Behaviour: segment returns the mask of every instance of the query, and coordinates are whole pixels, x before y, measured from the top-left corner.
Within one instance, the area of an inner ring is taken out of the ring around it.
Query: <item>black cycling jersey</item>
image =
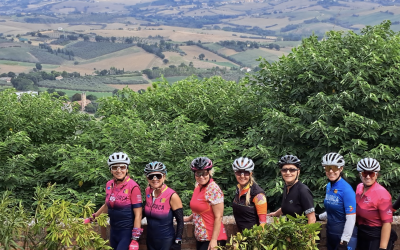
[[[314,208],[313,197],[311,192],[309,188],[304,184],[299,181],[289,189],[289,193],[287,193],[287,187],[285,184],[282,203],[281,208],[283,215],[287,214],[296,217],[296,214],[302,215],[303,213],[307,215],[310,213],[315,212]]]
[[[255,225],[259,225],[259,219],[256,207],[253,201],[255,196],[261,193],[265,195],[265,193],[263,189],[256,184],[254,182],[250,189],[250,204],[246,207],[246,195],[242,195],[239,201],[239,189],[240,188],[236,187],[236,193],[234,199],[232,203],[233,213],[238,229],[240,232],[246,228],[249,229]]]

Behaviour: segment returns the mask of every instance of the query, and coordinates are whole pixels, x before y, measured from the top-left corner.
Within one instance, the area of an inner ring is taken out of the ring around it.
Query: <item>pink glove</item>
[[[129,250],[138,250],[139,249],[139,245],[137,241],[136,240],[132,240],[129,246]]]
[[[140,237],[143,231],[143,229],[141,228],[133,228],[132,233],[132,239],[137,241]]]
[[[83,223],[84,224],[92,223],[95,219],[95,217],[96,217],[94,213],[93,212],[92,217],[88,218],[85,219]]]

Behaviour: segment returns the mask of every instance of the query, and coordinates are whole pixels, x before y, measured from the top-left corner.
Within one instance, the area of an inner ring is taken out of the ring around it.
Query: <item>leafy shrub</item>
[[[89,217],[93,212],[94,204],[89,202],[85,204],[83,201],[73,202],[68,202],[57,198],[55,192],[55,184],[45,188],[36,187],[34,196],[35,202],[33,205],[34,211],[32,216],[29,211],[24,210],[23,206],[8,192],[4,192],[0,204],[0,218],[2,222],[0,226],[0,243],[5,250],[12,249],[25,249],[40,250],[44,249],[53,250],[59,250],[72,246],[85,249],[111,249],[101,237],[98,233],[94,232],[92,224],[83,224],[83,218]],[[102,226],[107,226],[107,215],[102,213],[97,219],[98,224]],[[22,242],[22,247],[17,245],[16,239]]]
[[[256,249],[275,250],[279,250],[283,249],[288,250],[296,250],[301,249],[314,250],[318,250],[316,241],[319,240],[318,234],[320,233],[321,223],[307,224],[307,216],[299,216],[295,218],[289,215],[287,220],[286,217],[274,218],[274,223],[268,224],[263,227],[255,225],[251,230],[245,229],[242,233],[238,233],[230,238],[229,243],[224,247],[218,247],[222,250],[251,250]]]

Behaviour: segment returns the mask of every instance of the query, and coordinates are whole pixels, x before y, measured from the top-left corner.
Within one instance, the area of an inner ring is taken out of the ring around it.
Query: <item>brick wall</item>
[[[194,227],[193,223],[185,223],[182,244],[182,250],[196,250],[196,242],[194,236]],[[237,232],[237,228],[234,222],[229,217],[225,217],[223,222],[228,235],[228,237]],[[325,224],[323,224],[320,236],[321,240],[319,246],[319,250],[326,250],[326,237]],[[146,241],[147,225],[143,225],[144,233],[141,238],[140,243],[140,250],[147,250]],[[400,238],[400,216],[398,217],[396,216],[392,225],[393,228],[397,233]],[[107,238],[109,235],[109,228],[102,228],[98,230],[102,232],[101,233],[103,238]],[[400,239],[395,246],[394,250],[400,250]]]

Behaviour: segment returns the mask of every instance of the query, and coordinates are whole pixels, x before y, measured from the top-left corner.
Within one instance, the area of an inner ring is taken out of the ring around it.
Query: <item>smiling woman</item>
[[[144,170],[149,185],[146,189],[146,203],[144,213],[147,219],[148,226],[146,243],[148,250],[180,250],[183,231],[183,211],[181,199],[175,191],[164,184],[167,172],[166,166],[161,162],[156,161],[147,164]],[[173,217],[175,216],[177,223],[176,233],[173,226]]]
[[[192,210],[192,215],[185,218],[185,221],[189,221],[194,220],[195,229],[196,247],[197,250],[214,250],[218,245],[223,246],[226,244],[227,236],[224,226],[222,223],[222,219],[224,207],[224,195],[219,187],[212,178],[213,170],[212,172],[213,163],[208,157],[198,157],[192,161],[191,168],[194,173],[196,181],[195,188],[190,203],[190,207]]]
[[[279,216],[288,214],[296,218],[296,214],[301,215],[304,213],[308,218],[308,224],[316,222],[315,216],[315,212],[312,193],[308,187],[304,184],[298,180],[300,173],[300,166],[301,168],[300,160],[296,156],[290,155],[285,155],[280,159],[278,163],[282,177],[285,182],[283,197],[281,208],[276,211],[272,213],[268,214],[268,216]]]

